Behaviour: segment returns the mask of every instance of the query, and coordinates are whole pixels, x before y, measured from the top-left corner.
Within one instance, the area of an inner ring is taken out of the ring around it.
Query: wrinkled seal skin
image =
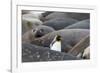
[[[55,30],[59,30],[65,28],[65,27],[75,23],[79,21],[76,20],[71,18],[54,18],[56,19],[52,19],[44,22],[43,25],[49,26],[55,29]]]
[[[66,29],[90,29],[90,20],[89,19],[85,19],[85,20],[80,21],[67,27],[64,28]]]
[[[33,29],[28,31],[22,35],[22,42],[24,43],[26,43],[24,42],[29,43],[36,38],[38,38],[43,36],[51,32],[56,31],[52,28],[47,26],[42,25],[40,26],[35,27],[37,28],[33,28]]]
[[[35,39],[30,43],[35,44],[40,46],[49,47],[50,47],[50,44],[56,35],[60,35],[62,39],[61,41],[62,47],[61,45],[62,52],[67,52],[76,44],[83,38],[88,35],[89,35],[89,30],[83,29],[70,29],[66,30],[68,29],[62,29],[64,30],[55,31],[45,35],[46,36],[40,37],[42,38]]]

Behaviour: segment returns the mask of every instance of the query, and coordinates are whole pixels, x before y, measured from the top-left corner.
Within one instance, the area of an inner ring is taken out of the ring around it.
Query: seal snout
[[[43,29],[39,29],[41,30],[36,31],[35,37],[41,37],[45,34],[43,34]]]

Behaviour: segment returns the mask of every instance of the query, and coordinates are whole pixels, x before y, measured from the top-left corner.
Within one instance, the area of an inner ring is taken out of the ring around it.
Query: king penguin
[[[61,36],[60,35],[56,35],[54,39],[53,40],[50,45],[50,49],[53,50],[61,52]]]

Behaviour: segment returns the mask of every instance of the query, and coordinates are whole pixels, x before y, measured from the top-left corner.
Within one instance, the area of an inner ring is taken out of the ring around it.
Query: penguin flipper
[[[50,49],[52,47],[55,42],[56,41],[52,41],[50,44]]]

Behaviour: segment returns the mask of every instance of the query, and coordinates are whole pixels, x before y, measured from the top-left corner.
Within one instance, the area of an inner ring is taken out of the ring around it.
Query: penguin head
[[[59,35],[56,36],[56,41],[61,41],[61,36]]]

